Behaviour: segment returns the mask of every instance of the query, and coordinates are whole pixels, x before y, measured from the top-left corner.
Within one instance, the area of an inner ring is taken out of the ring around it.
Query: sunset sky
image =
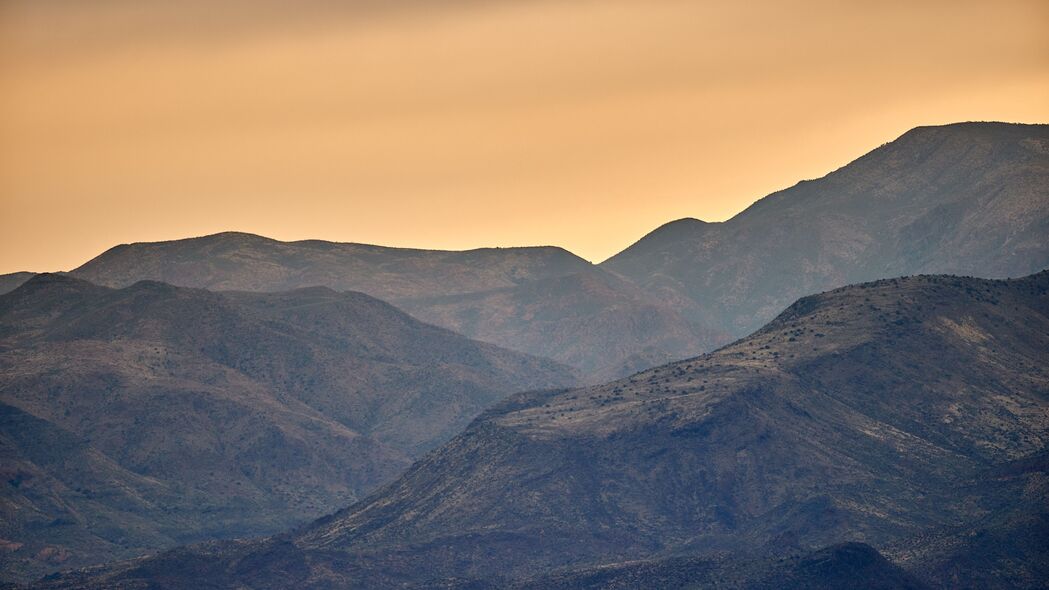
[[[283,239],[311,238],[433,248],[556,244],[598,262],[665,222],[682,216],[723,221],[769,192],[827,173],[915,126],[969,120],[1049,122],[1049,1],[709,2],[675,0],[298,0],[3,0],[0,4],[0,272],[69,270],[112,245],[241,230]]]

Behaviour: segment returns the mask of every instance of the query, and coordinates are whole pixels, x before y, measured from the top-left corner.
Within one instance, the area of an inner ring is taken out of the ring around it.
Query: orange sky
[[[824,174],[914,126],[966,120],[1049,122],[1049,1],[709,2],[674,0],[225,0],[4,0],[0,5],[0,271],[70,269],[116,243],[177,238],[235,229],[286,239],[313,238],[435,248],[556,244],[599,262],[656,226],[679,217],[724,220],[771,191]]]

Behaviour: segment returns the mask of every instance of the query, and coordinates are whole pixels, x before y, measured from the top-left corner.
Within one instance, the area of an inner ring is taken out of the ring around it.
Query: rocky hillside
[[[929,587],[913,575],[892,564],[870,546],[860,543],[845,543],[809,552],[777,558],[740,558],[736,555],[719,559],[682,557],[604,565],[548,575],[509,585],[516,590],[620,590],[650,588],[700,589],[709,588],[724,588],[760,590],[922,590]]]
[[[0,299],[0,454],[4,455],[0,531],[0,563],[6,573],[23,575],[139,554],[147,550],[210,538],[275,532],[346,505],[401,472],[413,458],[451,437],[484,408],[512,392],[572,383],[574,375],[564,366],[474,341],[414,319],[387,304],[363,294],[316,288],[278,293],[214,293],[149,281],[114,290],[60,275],[39,275]]]
[[[803,580],[799,587],[822,587],[866,566],[891,568],[867,549],[840,543],[858,542],[873,546],[906,571],[893,576],[899,587],[1037,588],[1049,577],[1047,523],[1049,422],[1049,278],[1049,271],[1023,279],[1000,281],[926,275],[857,285],[799,300],[758,332],[715,353],[653,369],[606,385],[514,396],[480,416],[468,429],[369,498],[295,532],[260,541],[192,547],[52,581],[41,587],[178,588],[191,579],[210,579],[216,588],[441,587],[501,586],[606,572],[629,577],[639,559],[649,563],[655,577],[706,561],[734,587],[771,587],[779,580]]]
[[[1023,276],[1049,268],[1049,126],[996,123],[966,123],[915,129],[826,176],[771,194],[724,223],[706,223],[692,219],[677,220],[656,230],[600,266],[631,279],[657,300],[672,306],[698,324],[741,336],[763,325],[798,297],[848,284],[884,278],[925,273],[940,273],[998,278]]]

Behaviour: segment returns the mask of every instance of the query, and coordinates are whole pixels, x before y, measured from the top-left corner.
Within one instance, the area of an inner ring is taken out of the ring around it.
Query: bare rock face
[[[362,294],[317,288],[278,293],[214,293],[149,281],[114,290],[63,275],[39,275],[0,299],[0,452],[4,456],[0,531],[0,563],[8,574],[37,575],[47,571],[137,555],[146,551],[204,539],[272,533],[309,520],[352,502],[402,472],[412,459],[450,438],[486,407],[515,391],[574,382],[572,371],[555,363],[481,343],[418,321],[387,304]]]
[[[217,588],[464,587],[587,587],[631,587],[630,579],[668,580],[681,587],[720,583],[733,588],[847,587],[865,580],[871,588],[964,587],[1040,587],[1049,573],[1047,523],[1049,417],[1049,271],[1022,279],[997,281],[943,276],[922,276],[861,284],[801,299],[756,333],[716,352],[599,386],[515,395],[480,416],[464,432],[418,462],[399,479],[359,503],[292,533],[254,542],[191,547],[97,571],[70,574],[41,587],[178,588],[204,576]]]
[[[741,336],[765,324],[797,297],[853,283],[921,273],[940,273],[997,278],[1025,276],[1049,267],[1049,126],[996,123],[964,123],[915,129],[821,179],[804,182],[768,196],[724,223],[706,223],[689,219],[675,221],[656,230],[600,266],[633,280],[655,299],[667,302],[698,324]]]

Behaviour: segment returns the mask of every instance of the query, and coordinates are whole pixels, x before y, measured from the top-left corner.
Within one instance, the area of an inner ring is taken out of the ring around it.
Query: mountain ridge
[[[418,321],[390,305],[365,294],[314,288],[278,293],[218,293],[143,280],[123,289],[111,289],[69,276],[43,274],[0,298],[0,409],[0,454],[5,455],[1,538],[11,550],[0,553],[4,571],[24,575],[103,561],[202,539],[272,533],[350,502],[398,474],[412,459],[452,435],[490,403],[518,390],[573,381],[572,371],[555,363],[484,344]],[[45,452],[47,439],[70,441]]]
[[[157,588],[176,587],[188,572],[208,572],[217,587],[351,587],[355,586],[482,587],[576,575],[627,561],[654,560],[654,575],[677,577],[673,556],[700,561],[738,556],[741,569],[713,571],[741,576],[738,587],[769,587],[769,574],[798,575],[810,570],[764,565],[857,541],[878,550],[857,549],[860,562],[876,563],[882,550],[906,571],[900,583],[936,587],[1034,587],[1049,571],[1049,541],[1039,531],[1049,493],[1049,465],[1042,458],[1049,443],[1049,370],[1041,360],[1049,343],[1049,271],[1021,279],[988,280],[936,275],[889,279],[851,286],[800,299],[761,330],[713,353],[665,365],[604,385],[515,395],[483,413],[461,434],[414,464],[403,476],[358,503],[290,533],[235,546],[221,543],[175,551],[157,558],[58,579],[40,587],[106,587],[149,580]],[[835,567],[819,575],[834,576],[845,570]],[[982,573],[966,583],[969,570]],[[1031,557],[1018,565],[1015,554]]]
[[[935,273],[1001,278],[1026,275],[1049,267],[1049,167],[1049,124],[961,123],[913,129],[821,178],[804,181],[760,199],[727,221],[711,224],[666,224],[599,265],[632,280],[658,300],[668,301],[693,321],[740,336],[759,327],[796,297],[840,286],[894,276]]]
[[[797,297],[852,283],[913,274],[940,273],[996,278],[1025,275],[1049,267],[1049,124],[959,123],[914,128],[818,179],[805,180],[764,197],[726,221],[708,222],[688,218],[667,222],[597,266],[555,246],[457,251],[436,251],[308,240],[288,243],[235,232],[190,239],[117,246],[74,270],[73,274],[106,284],[123,285],[145,278],[210,289],[268,291],[314,285],[363,291],[464,335],[577,366],[596,382],[723,345],[760,327]],[[602,301],[623,310],[624,317],[648,318],[637,326],[646,336],[637,339],[624,322],[578,308],[554,339],[573,337],[567,325],[577,325],[574,342],[552,344],[536,337],[540,327],[526,321],[528,313],[564,309],[570,301],[596,296],[580,285],[575,291],[554,289],[538,298],[536,288],[573,275],[584,277],[597,271],[610,272],[624,283]],[[657,336],[659,326],[678,326],[665,340]]]
[[[480,248],[458,251],[381,246],[351,242],[335,242],[315,239],[291,241],[282,241],[250,233],[229,231],[192,238],[124,244],[112,247],[69,273],[108,286],[123,286],[148,278],[182,286],[201,287],[213,290],[244,290],[275,291],[304,286],[325,285],[337,290],[374,291],[369,295],[386,300],[403,297],[424,287],[431,293],[458,293],[467,287],[460,281],[466,279],[471,290],[515,285],[515,279],[531,277],[534,271],[540,276],[556,275],[572,269],[589,267],[590,263],[558,246]],[[347,270],[360,273],[383,273],[383,266],[390,266],[402,276],[405,270],[428,271],[431,276],[419,276],[401,284],[384,284],[370,276],[334,275],[324,265],[335,263],[348,264]],[[254,269],[243,266],[261,255],[249,253],[249,259],[236,259],[238,249],[247,247],[265,248],[264,256],[285,257],[278,274],[263,280],[250,274]],[[232,255],[230,268],[211,269],[199,264],[207,260],[200,255],[214,255],[216,250]],[[473,259],[494,259],[497,255],[507,261],[495,260],[504,265],[489,271],[467,265]],[[178,274],[178,264],[191,264],[188,276]],[[425,263],[436,265],[440,272],[418,267]],[[308,254],[328,257],[315,260],[302,257]],[[171,260],[153,261],[158,254]],[[527,266],[517,266],[515,260]]]
[[[464,251],[423,250],[317,241],[282,242],[249,234],[231,232],[191,239],[117,246],[70,273],[109,286],[126,286],[143,278],[214,290],[269,291],[317,285],[362,291],[401,307],[425,322],[441,325],[465,336],[573,366],[597,380],[705,349],[721,336],[679,316],[675,310],[651,299],[628,283],[559,247],[487,248]],[[563,322],[540,325],[527,320],[533,314],[560,314]],[[544,338],[548,330],[554,331],[554,343]]]

